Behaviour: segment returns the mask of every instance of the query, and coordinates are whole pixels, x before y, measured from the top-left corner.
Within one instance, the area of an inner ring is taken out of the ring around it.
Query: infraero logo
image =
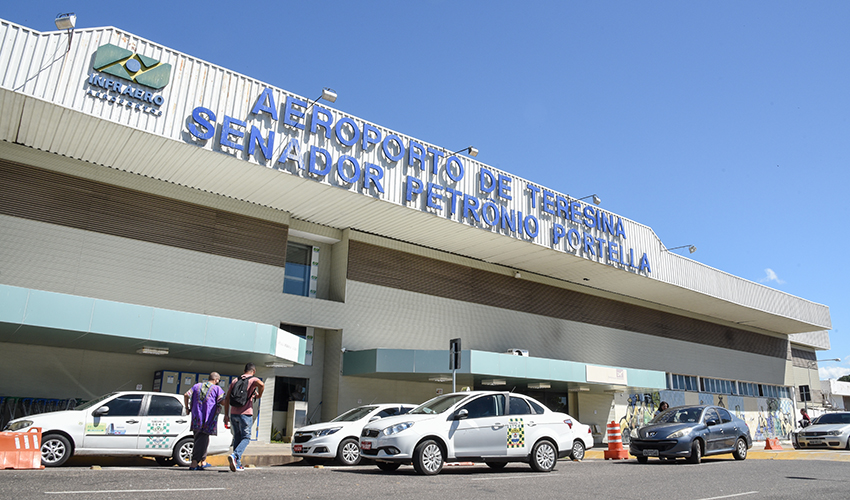
[[[111,44],[107,44],[98,48],[93,66],[95,70],[111,75],[126,79],[153,89],[160,90],[170,82],[171,65],[154,59]]]
[[[96,71],[91,74],[87,81],[89,85],[85,94],[111,104],[116,104],[155,116],[162,116],[160,108],[165,102],[164,96],[157,91],[168,85],[172,68],[171,64],[163,63],[154,59],[111,44],[106,44],[97,49],[93,66]],[[127,80],[132,84],[123,84],[120,79]],[[114,79],[104,75],[119,77]]]

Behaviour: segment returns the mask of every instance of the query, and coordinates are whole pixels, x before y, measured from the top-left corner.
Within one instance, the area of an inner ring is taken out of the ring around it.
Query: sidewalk
[[[287,443],[282,443],[266,444],[255,442],[251,442],[246,449],[242,457],[242,462],[243,466],[250,466],[261,467],[285,465],[294,462],[302,461],[300,457],[293,457],[291,453],[291,445]],[[228,466],[227,454],[222,455],[208,456],[206,461],[213,466]]]

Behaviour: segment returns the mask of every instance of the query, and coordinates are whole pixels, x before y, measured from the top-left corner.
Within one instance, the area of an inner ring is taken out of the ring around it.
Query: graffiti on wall
[[[734,415],[744,420],[749,426],[751,437],[757,441],[772,438],[788,439],[796,424],[794,404],[792,400],[785,398],[757,398],[705,393],[689,393],[681,391],[664,390],[655,392],[631,393],[627,395],[627,405],[615,405],[615,418],[619,423],[624,443],[628,443],[630,432],[647,424],[654,416],[661,402],[666,402],[672,407],[690,404],[716,405],[727,409]]]

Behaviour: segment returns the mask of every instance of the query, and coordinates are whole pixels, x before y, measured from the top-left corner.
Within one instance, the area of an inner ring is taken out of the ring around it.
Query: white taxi
[[[292,444],[292,455],[296,457],[303,457],[306,462],[312,464],[318,464],[328,460],[336,459],[342,465],[358,465],[361,459],[358,439],[364,425],[377,420],[391,416],[404,414],[410,411],[416,405],[392,403],[390,404],[373,404],[352,408],[328,422],[314,424],[299,428],[293,435]]]
[[[151,392],[116,392],[99,397],[72,410],[43,413],[12,420],[5,426],[4,431],[25,432],[32,427],[40,427],[42,431],[42,463],[46,466],[61,466],[73,455],[140,456],[153,456],[160,465],[177,464],[184,467],[190,464],[193,447],[192,433],[190,429],[191,417],[185,414],[182,395]],[[224,427],[223,418],[219,415],[217,436],[211,436],[208,451],[209,456],[228,452],[232,437],[230,430]]]
[[[510,462],[528,462],[535,471],[548,472],[554,469],[557,459],[567,457],[577,460],[584,459],[585,450],[592,447],[593,441],[590,427],[582,424],[567,414],[551,411],[532,398],[514,393],[487,391],[473,391],[448,394],[431,399],[402,416],[390,417],[366,424],[360,436],[361,456],[375,460],[381,470],[394,471],[404,464],[412,464],[417,473],[428,475],[438,474],[445,463],[461,461],[482,462],[495,469],[500,469]]]

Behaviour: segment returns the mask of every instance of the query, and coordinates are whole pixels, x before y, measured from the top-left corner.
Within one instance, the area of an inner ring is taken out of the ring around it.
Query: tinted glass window
[[[541,405],[534,401],[529,401],[536,414],[543,414],[545,411],[543,407]]]
[[[398,408],[387,408],[377,413],[377,417],[378,416],[382,418],[398,414]]]
[[[138,416],[140,411],[143,395],[139,394],[131,394],[127,395],[123,395],[110,401],[105,405],[109,408],[108,416]]]
[[[148,416],[179,416],[183,414],[183,404],[176,398],[169,396],[165,396],[153,395],[148,410]]]
[[[289,243],[287,246],[286,261],[284,271],[284,287],[283,292],[289,294],[305,296],[309,295],[310,278],[312,247],[295,243]]]
[[[524,399],[516,397],[510,397],[510,409],[509,413],[512,415],[528,414],[532,413],[528,403]]]
[[[711,408],[710,408],[706,410],[703,418],[703,422],[707,422],[712,419],[718,421],[716,422],[720,422],[720,419],[715,410]]]
[[[732,421],[732,417],[730,413],[726,410],[722,408],[718,408],[717,410],[720,416],[720,418],[723,423],[727,423]]]
[[[468,418],[483,418],[503,415],[504,401],[504,395],[490,395],[477,398],[463,406],[462,409],[466,409],[468,412]]]

